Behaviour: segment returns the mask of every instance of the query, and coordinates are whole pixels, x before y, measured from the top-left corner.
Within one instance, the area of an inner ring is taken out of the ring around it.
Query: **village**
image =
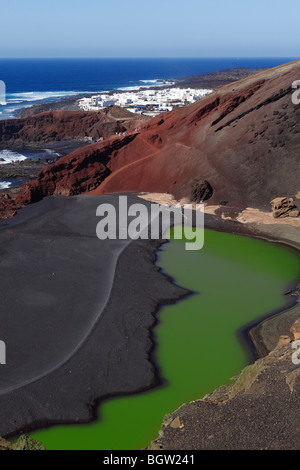
[[[115,92],[111,94],[100,93],[101,94],[83,98],[78,101],[79,108],[85,111],[98,110],[114,105],[123,107],[134,113],[141,114],[153,117],[161,113],[169,111],[193,103],[198,100],[211,93],[214,90],[206,89],[193,89],[189,88],[185,89],[179,88],[155,89],[140,89],[138,91],[134,90],[126,92]]]

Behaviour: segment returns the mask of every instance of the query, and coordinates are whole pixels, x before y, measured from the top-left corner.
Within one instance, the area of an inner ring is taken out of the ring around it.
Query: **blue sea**
[[[157,86],[161,85],[160,80],[170,81],[174,78],[208,73],[226,69],[244,67],[249,69],[274,67],[296,59],[297,58],[176,58],[118,59],[0,59],[0,80],[5,82],[6,88],[6,105],[1,105],[1,95],[0,99],[0,119],[8,119],[17,117],[21,109],[36,104],[40,104],[78,95],[120,89],[137,89],[141,87]],[[10,149],[0,149],[0,166],[11,162],[39,158],[47,158],[52,151],[46,148],[37,152],[26,149],[17,152]],[[5,181],[0,179],[0,190],[19,183],[13,179]]]
[[[133,58],[109,59],[0,59],[0,80],[5,81],[7,106],[0,105],[0,119],[6,119],[16,117],[21,109],[35,104],[52,101],[71,96],[117,89],[121,89],[159,85],[158,80],[168,80],[178,77],[202,74],[232,68],[242,67],[249,68],[273,67],[290,61],[296,58],[158,58],[137,59]]]

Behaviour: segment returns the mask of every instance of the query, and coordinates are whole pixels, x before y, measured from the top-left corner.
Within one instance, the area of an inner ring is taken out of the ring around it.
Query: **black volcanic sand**
[[[7,365],[0,367],[0,435],[9,436],[53,424],[92,421],[96,416],[96,407],[99,400],[115,395],[136,393],[150,388],[160,383],[158,371],[152,360],[153,341],[150,333],[156,322],[156,313],[160,305],[169,303],[187,295],[187,291],[175,285],[154,265],[156,250],[163,240],[126,241],[114,240],[100,241],[96,236],[96,209],[100,203],[111,203],[117,207],[118,195],[84,196],[72,197],[53,196],[20,210],[14,218],[0,221],[1,277],[2,300],[0,305],[1,325],[0,339],[6,342],[7,350]],[[259,230],[206,214],[205,225],[212,229],[261,237]],[[149,208],[151,204],[131,194],[128,200],[130,204],[137,202]],[[274,239],[270,233],[266,238]]]
[[[115,394],[125,394],[144,390],[158,383],[155,367],[151,360],[152,343],[150,330],[156,321],[154,314],[159,306],[186,295],[187,291],[176,286],[154,266],[156,249],[163,241],[126,241],[112,240],[100,241],[96,236],[96,209],[100,202],[117,204],[117,197],[111,195],[98,197],[81,196],[68,198],[60,197],[49,197],[20,211],[14,219],[0,221],[1,258],[1,340],[5,341],[7,349],[7,365],[0,368],[0,435],[5,436],[51,423],[86,422],[93,419],[95,400]],[[149,206],[148,202],[131,197],[131,202],[135,201]]]
[[[140,392],[161,383],[152,359],[153,343],[150,330],[156,323],[156,312],[160,305],[169,303],[189,294],[186,290],[175,285],[154,265],[157,249],[163,240],[126,241],[114,240],[100,241],[96,236],[96,209],[100,203],[111,203],[117,207],[119,195],[91,196],[81,195],[72,197],[52,196],[24,208],[13,218],[0,221],[1,276],[0,280],[2,296],[0,307],[1,329],[0,339],[6,342],[7,350],[7,365],[0,367],[0,435],[7,436],[57,423],[89,422],[95,418],[95,410],[99,400],[110,396]],[[245,228],[240,224],[207,215],[206,226],[215,229],[245,233]],[[151,203],[129,194],[128,204],[137,202],[150,208]]]
[[[81,147],[88,145],[87,143],[82,141],[73,140],[71,141],[64,141],[49,143],[32,143],[30,147],[23,148],[18,146],[4,146],[2,147],[13,151],[15,150],[28,157],[26,160],[13,162],[6,164],[0,164],[0,180],[14,180],[17,184],[18,180],[22,180],[22,184],[28,180],[35,179],[40,171],[46,166],[53,164],[60,158],[68,154]],[[14,186],[0,190],[0,193],[14,193],[20,189],[21,183]],[[53,152],[54,154],[49,153],[49,155],[45,154],[45,147]]]
[[[41,159],[33,160],[29,159],[21,161],[15,162],[10,163],[2,165],[0,163],[0,180],[6,180],[11,179],[15,181],[22,179],[24,182],[36,178],[39,172],[46,165],[50,165],[56,162],[60,157],[56,156],[51,158],[45,159]],[[3,192],[11,192],[4,188]]]
[[[294,351],[289,343],[278,347],[269,355],[244,369],[233,385],[224,386],[200,400],[184,405],[173,413],[165,417],[159,438],[151,443],[149,449],[154,450],[285,450],[299,450],[300,446],[299,420],[300,404],[299,398],[300,388],[300,372],[299,365],[294,365],[291,358]]]

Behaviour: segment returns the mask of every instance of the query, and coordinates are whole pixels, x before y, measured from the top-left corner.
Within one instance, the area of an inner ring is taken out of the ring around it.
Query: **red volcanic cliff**
[[[13,119],[0,121],[0,147],[7,147],[8,145],[21,146],[34,142],[40,143],[67,140],[76,139],[83,140],[84,136],[89,136],[96,140],[102,137],[106,138],[116,133],[123,132],[129,129],[139,126],[150,119],[144,116],[137,116],[127,110],[117,107],[110,107],[99,111],[52,111],[43,113],[20,119]]]
[[[20,205],[35,201],[48,194],[77,194],[94,190],[92,194],[123,191],[142,191],[171,192],[176,198],[190,197],[193,186],[197,180],[208,180],[213,190],[211,202],[216,203],[226,200],[232,205],[241,208],[248,206],[264,209],[269,208],[269,201],[279,195],[293,197],[300,189],[300,170],[299,159],[300,137],[300,105],[292,104],[292,83],[300,77],[300,60],[261,73],[224,87],[205,98],[191,105],[159,116],[143,126],[140,133],[121,138],[115,138],[80,149],[62,158],[54,165],[43,170],[34,182],[26,184],[15,200],[2,203],[3,211],[16,208]]]

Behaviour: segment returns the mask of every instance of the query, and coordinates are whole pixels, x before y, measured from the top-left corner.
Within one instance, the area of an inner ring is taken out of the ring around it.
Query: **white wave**
[[[137,91],[141,89],[150,88],[154,86],[156,87],[169,86],[173,85],[175,82],[157,79],[153,80],[139,80],[140,83],[145,83],[145,85],[137,85],[133,86],[121,87],[117,88],[117,90],[124,91]]]
[[[140,82],[147,83],[155,83],[159,82],[159,79],[149,79],[147,80],[139,80]]]
[[[6,181],[0,181],[0,190],[2,189],[6,189],[10,187],[11,185],[11,183]]]
[[[131,86],[127,87],[120,87],[115,90],[126,91],[133,91],[137,90],[137,91],[141,89],[141,88],[145,88],[142,86]]]
[[[44,150],[46,154],[48,154],[52,156],[60,156],[60,153],[57,152],[53,150],[49,149],[46,149]]]
[[[0,153],[0,165],[6,164],[18,161],[22,161],[26,160],[26,157],[20,153],[9,150],[1,150]]]
[[[43,92],[27,92],[7,94],[7,104],[16,104],[26,102],[32,102],[50,99],[61,98],[65,98],[85,94],[90,94],[90,91],[45,91]]]
[[[149,85],[156,84],[158,86],[162,86],[173,85],[174,83],[174,82],[162,79],[150,79],[148,80],[139,80],[139,82],[146,83],[151,84]]]
[[[14,107],[10,106],[5,109],[5,113],[9,112],[11,113],[15,111],[20,109],[20,106],[16,106]]]
[[[7,100],[6,103],[6,111],[9,107],[9,111],[12,112],[21,108],[17,107],[11,108],[11,105],[19,105],[28,106],[30,103],[39,101],[61,99],[79,95],[94,95],[101,93],[106,93],[102,90],[98,91],[78,91],[74,90],[72,91],[44,91],[36,92],[32,91],[28,92],[12,93],[6,95]],[[121,87],[117,88],[117,90],[138,90],[142,88],[147,88],[153,86],[163,86],[172,85],[174,82],[158,79],[149,80],[138,80],[142,84],[140,85]]]

